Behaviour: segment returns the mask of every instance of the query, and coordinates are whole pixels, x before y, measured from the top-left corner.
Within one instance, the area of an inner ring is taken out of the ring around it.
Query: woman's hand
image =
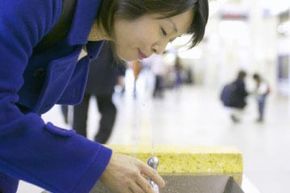
[[[101,182],[113,192],[116,193],[155,193],[148,182],[149,177],[151,179],[161,188],[165,186],[165,182],[158,173],[144,163],[134,158],[125,155],[117,154],[113,153],[110,161],[106,169],[101,177]]]

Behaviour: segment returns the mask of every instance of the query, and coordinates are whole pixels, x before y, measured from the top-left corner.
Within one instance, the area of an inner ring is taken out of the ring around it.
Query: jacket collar
[[[100,7],[101,1],[103,0],[76,0],[76,4],[75,13],[73,18],[71,27],[70,31],[68,35],[68,43],[72,45],[86,44],[88,40],[87,40],[93,24],[95,20]]]

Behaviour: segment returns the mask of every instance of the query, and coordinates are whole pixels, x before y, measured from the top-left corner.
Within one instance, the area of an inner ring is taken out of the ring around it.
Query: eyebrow
[[[178,33],[178,30],[175,23],[170,19],[172,18],[168,18],[168,20],[172,25],[174,29],[175,32]]]

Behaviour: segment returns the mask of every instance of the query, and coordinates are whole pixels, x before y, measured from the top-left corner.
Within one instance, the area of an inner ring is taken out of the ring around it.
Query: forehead
[[[162,23],[170,23],[175,25],[178,31],[178,33],[182,34],[187,32],[193,20],[193,10],[188,10],[188,11],[181,13],[181,14],[166,18],[163,18],[162,15],[156,15],[158,14],[152,15],[152,19],[153,18]],[[162,18],[161,20],[157,18]]]

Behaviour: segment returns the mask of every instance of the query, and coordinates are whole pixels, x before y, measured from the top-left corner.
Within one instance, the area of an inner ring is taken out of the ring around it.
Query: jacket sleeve
[[[17,94],[23,83],[23,74],[33,50],[33,48],[52,27],[56,22],[61,12],[61,0],[12,0],[8,1],[1,1],[0,6],[0,117],[0,171],[5,173],[15,178],[24,180],[44,188],[52,192],[65,193],[81,193],[88,192],[100,177],[106,166],[111,156],[112,151],[99,144],[92,142],[70,130],[66,130],[56,127],[51,123],[45,124],[39,115],[32,113],[23,114],[16,105],[19,98]]]

